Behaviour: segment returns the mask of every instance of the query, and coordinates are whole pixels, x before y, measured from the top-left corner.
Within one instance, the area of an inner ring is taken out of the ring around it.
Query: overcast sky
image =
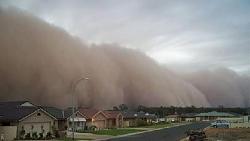
[[[173,69],[187,70],[213,68],[223,66],[234,70],[240,73],[245,73],[250,74],[250,0],[171,0],[173,1],[162,0],[70,0],[1,0],[0,5],[4,7],[13,6],[27,11],[43,19],[48,22],[64,29],[72,35],[76,36],[89,43],[116,43],[129,48],[134,48],[144,52],[161,64],[165,65]]]

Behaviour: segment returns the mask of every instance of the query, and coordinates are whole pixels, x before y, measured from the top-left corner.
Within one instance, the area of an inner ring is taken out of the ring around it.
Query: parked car
[[[229,128],[230,124],[228,121],[224,120],[216,120],[216,121],[211,123],[211,126],[215,128]]]
[[[204,141],[206,139],[206,135],[204,131],[200,130],[188,130],[186,133],[187,137],[188,135],[188,140],[191,141]]]

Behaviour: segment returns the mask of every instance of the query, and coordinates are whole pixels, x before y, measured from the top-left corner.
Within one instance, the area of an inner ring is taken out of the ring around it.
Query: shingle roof
[[[24,103],[28,101],[12,101],[10,102],[0,102],[0,121],[17,121],[34,112],[38,109],[39,109],[38,107],[34,106],[20,106]]]
[[[165,117],[170,118],[176,118],[181,116],[176,114],[175,114],[173,115],[168,115]]]
[[[195,116],[201,117],[205,116],[216,117],[232,117],[235,115],[228,113],[221,112],[211,111],[213,112],[203,113],[198,114]]]
[[[50,107],[43,106],[39,107],[41,108],[54,117],[59,120],[64,119],[65,118],[64,111],[60,109],[55,107]]]
[[[146,113],[144,112],[140,112],[126,111],[127,112],[123,112],[122,114],[124,118],[144,118],[153,119],[157,117],[153,114]]]
[[[100,111],[101,110],[86,108],[80,108],[77,110],[87,118],[85,119],[92,119],[94,115]]]
[[[111,111],[107,110],[102,112],[104,112],[104,113],[107,117],[108,118],[115,118],[120,114],[122,113],[119,111]]]
[[[136,117],[137,113],[138,112],[127,111],[126,112],[122,112],[123,117],[126,118],[136,118],[137,116]]]
[[[187,118],[190,117],[188,118],[194,117],[196,117],[194,116],[198,114],[196,113],[188,113],[184,114],[181,114],[180,117],[184,117]]]

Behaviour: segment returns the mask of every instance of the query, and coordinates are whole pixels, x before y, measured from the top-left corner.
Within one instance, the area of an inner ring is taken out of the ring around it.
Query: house
[[[122,113],[123,117],[123,127],[133,127],[137,126],[137,112],[126,112],[128,111]]]
[[[63,131],[67,129],[67,127],[65,117],[64,110],[59,109],[59,108],[54,107],[42,106],[38,106],[42,109],[57,119],[55,119],[53,124],[55,126],[52,128],[55,128],[59,130],[59,131]]]
[[[206,121],[215,120],[219,118],[234,117],[235,117],[235,115],[228,113],[221,112],[211,111],[213,112],[204,113],[196,114],[195,117],[196,117],[196,121]]]
[[[229,128],[250,128],[250,125],[249,116],[245,115],[244,116],[242,115],[235,114],[234,113],[235,117],[228,117],[222,118],[218,118],[218,120],[225,120],[229,122],[230,124]]]
[[[166,122],[166,119],[164,118],[157,118],[156,121],[156,123],[159,123]]]
[[[54,122],[54,128],[55,128],[60,131],[64,131],[67,130],[72,131],[72,123],[74,120],[74,126],[76,131],[79,130],[84,130],[86,125],[86,119],[76,108],[75,111],[74,119],[73,121],[72,114],[72,108],[68,108],[64,110],[55,107],[51,107],[41,106],[40,107],[51,115],[55,117],[57,119]]]
[[[144,121],[148,124],[153,123],[151,122],[156,121],[157,118],[155,114],[151,114],[140,111],[140,113],[139,111],[136,115],[137,119]]]
[[[140,124],[147,124],[154,123],[152,122],[157,120],[155,119],[157,119],[155,114],[151,114],[143,112],[141,112],[127,111],[122,113],[123,115],[123,126],[125,127],[129,127],[140,126]]]
[[[102,113],[104,112],[96,109],[86,108],[79,108],[78,110],[86,119],[86,124],[87,128],[96,127],[98,129],[103,129],[107,128],[107,118],[108,118],[106,114]]]
[[[81,130],[85,130],[86,128],[86,116],[83,115],[79,110],[75,109],[74,119],[73,116],[72,112],[73,114],[72,108],[67,108],[67,109],[63,111],[64,115],[65,124],[67,128],[67,130],[72,131],[73,123],[74,121],[74,126],[76,131]]]
[[[180,117],[180,121],[190,122],[194,122],[196,120],[196,116],[194,116],[198,114],[196,113],[185,113],[187,114],[182,114],[178,117]]]
[[[44,136],[49,133],[52,133],[52,126],[54,125],[56,118],[41,108],[38,107],[27,101],[13,101],[11,102],[0,102],[0,125],[2,134],[3,134],[7,137],[4,137],[11,140],[14,138],[12,137],[19,138],[24,138],[25,135],[29,134],[31,137],[37,135],[41,134]],[[6,130],[9,129],[12,128],[12,130]]]
[[[166,122],[180,122],[181,120],[180,115],[176,114],[172,115],[168,115],[164,118],[166,118]]]
[[[119,111],[111,111],[107,110],[102,112],[106,115],[107,119],[106,127],[109,128],[119,128],[123,127],[123,116],[121,112]]]

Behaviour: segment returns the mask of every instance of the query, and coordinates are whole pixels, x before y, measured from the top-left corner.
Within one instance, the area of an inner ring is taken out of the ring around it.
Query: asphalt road
[[[161,129],[163,130],[158,130],[150,132],[143,133],[129,136],[119,138],[115,138],[107,140],[108,141],[178,141],[186,136],[185,132],[190,129],[193,130],[198,129],[202,129],[207,127],[208,125],[209,127],[209,123],[205,122],[200,122],[202,123],[196,123],[185,125],[169,128]]]

